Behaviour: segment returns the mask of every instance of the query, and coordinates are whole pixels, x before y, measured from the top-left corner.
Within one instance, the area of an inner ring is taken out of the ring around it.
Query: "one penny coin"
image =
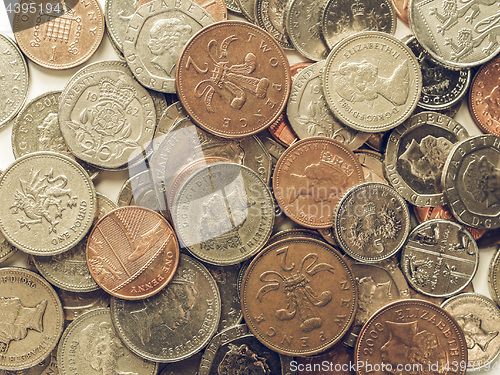
[[[356,281],[350,268],[337,250],[321,241],[304,238],[296,238],[277,242],[266,248],[254,259],[244,274],[240,295],[245,321],[254,335],[268,348],[286,355],[308,356],[320,353],[335,345],[342,337],[353,322],[357,305],[357,292]]]
[[[176,70],[176,86],[179,99],[192,119],[203,128],[213,134],[228,138],[242,137],[256,133],[266,128],[278,118],[285,107],[290,90],[291,81],[288,61],[282,49],[273,37],[258,27],[242,21],[224,21],[205,27],[192,37],[181,54]]]
[[[421,300],[402,300],[393,303],[381,309],[372,316],[363,327],[360,333],[355,350],[354,359],[355,363],[364,365],[357,368],[357,375],[363,375],[367,374],[380,375],[389,373],[396,374],[445,374],[443,373],[462,375],[466,373],[468,355],[466,341],[462,330],[453,317],[447,312],[434,304]],[[451,368],[455,364],[458,368],[456,372],[446,371],[445,368]]]
[[[75,0],[68,0],[61,2],[50,2],[43,0],[23,0],[19,2],[19,8],[23,11],[14,13],[13,26],[14,34],[19,47],[29,59],[37,64],[46,68],[59,70],[72,68],[85,62],[95,53],[101,42],[104,34],[105,24],[104,15],[98,0],[79,1]]]
[[[145,208],[134,206],[121,207],[106,214],[95,226],[88,239],[86,253],[87,263],[92,276],[101,287],[110,294],[119,298],[131,300],[141,299],[154,295],[166,286],[173,276],[179,262],[179,245],[174,232],[169,223],[160,215],[155,212]]]
[[[469,107],[472,117],[476,123],[484,132],[500,136],[500,56],[483,66],[475,75],[469,94]]]
[[[49,283],[36,273],[21,268],[1,268],[0,273],[0,309],[1,313],[0,324],[0,370],[21,370],[34,366],[49,356],[59,340],[63,329],[64,318],[61,303],[56,293]]]
[[[287,216],[297,223],[309,228],[326,228],[332,226],[332,216],[334,212],[334,208],[342,195],[350,188],[365,181],[362,167],[355,155],[346,146],[335,140],[323,137],[313,137],[296,142],[283,153],[276,165],[273,178],[273,189],[277,202]]]

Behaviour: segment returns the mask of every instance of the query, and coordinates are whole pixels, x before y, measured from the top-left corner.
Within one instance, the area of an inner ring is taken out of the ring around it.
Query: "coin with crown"
[[[312,137],[296,142],[282,154],[276,165],[273,176],[273,191],[277,202],[285,214],[296,223],[308,228],[326,228],[331,227],[334,208],[344,193],[350,188],[364,181],[364,173],[361,165],[355,155],[343,144],[333,139],[322,137]]]

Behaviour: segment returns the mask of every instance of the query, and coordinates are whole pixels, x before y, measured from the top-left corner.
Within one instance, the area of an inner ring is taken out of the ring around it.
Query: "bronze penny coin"
[[[418,207],[414,206],[413,209],[416,217],[419,223],[433,219],[444,219],[453,221],[458,223],[447,205],[443,206],[435,207]],[[471,234],[476,241],[484,235],[484,234],[488,232],[487,230],[474,228],[466,225],[463,225]]]
[[[306,356],[320,353],[335,345],[342,337],[353,322],[357,306],[358,293],[355,279],[351,270],[338,251],[321,241],[304,238],[295,238],[277,242],[266,248],[254,258],[246,271],[242,282],[240,296],[245,321],[256,338],[269,348],[285,355]]]
[[[362,167],[357,158],[347,147],[335,140],[323,137],[313,137],[296,142],[283,153],[276,165],[273,177],[273,188],[277,203],[288,217],[300,225],[310,228],[327,228],[332,226],[332,217],[335,206],[343,194],[350,188],[365,181]]]
[[[179,245],[172,227],[162,216],[155,212],[145,208],[134,206],[116,208],[97,222],[88,239],[86,251],[87,263],[92,276],[103,290],[116,297],[129,300],[142,299],[156,294],[166,286],[173,276],[179,262]]]
[[[464,375],[466,371],[468,358],[466,341],[462,330],[454,318],[443,309],[429,302],[421,300],[402,300],[393,303],[381,309],[372,316],[363,327],[360,333],[355,350],[354,360],[357,364],[357,375],[408,374],[443,374]]]
[[[475,122],[484,132],[500,136],[500,56],[498,56],[487,64],[482,66],[476,74],[473,80],[469,94],[469,110]]]
[[[295,370],[297,375],[355,375],[355,366],[353,366],[353,358],[354,352],[353,348],[348,347],[342,344],[337,345],[329,351],[320,355],[309,357],[296,357],[291,363],[291,370]]]
[[[407,26],[409,23],[409,6],[410,0],[392,0],[392,3],[395,11],[400,20],[404,22]]]
[[[255,25],[240,21],[223,21],[205,27],[192,37],[181,54],[176,69],[176,87],[179,98],[188,113],[195,122],[210,133],[228,138],[242,137],[256,133],[266,128],[278,118],[284,109],[289,96],[291,80],[288,60],[282,49],[273,37]]]
[[[88,0],[84,1],[68,0],[61,2],[49,2],[45,0],[21,0],[18,7],[23,11],[14,13],[13,25],[14,35],[19,47],[28,58],[37,64],[46,68],[59,70],[72,68],[85,62],[94,54],[101,42],[104,34],[105,24],[104,15],[98,0]]]

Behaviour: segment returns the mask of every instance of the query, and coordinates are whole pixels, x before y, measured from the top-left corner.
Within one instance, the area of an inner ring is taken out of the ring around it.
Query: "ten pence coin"
[[[180,56],[176,72],[176,84],[178,96],[186,111],[195,122],[210,133],[229,138],[243,137],[263,130],[277,119],[285,107],[290,90],[291,79],[288,61],[282,49],[273,37],[258,27],[242,21],[224,21],[206,27],[191,38]]]
[[[331,226],[335,206],[343,194],[350,188],[365,181],[362,167],[355,155],[346,146],[332,139],[321,137],[313,137],[296,142],[283,153],[276,165],[273,177],[273,190],[277,202],[287,216],[297,223],[309,228],[327,228]]]
[[[86,1],[70,0],[60,3],[54,3],[43,0],[23,0],[19,2],[20,10],[28,10],[14,13],[13,28],[16,40],[20,48],[28,58],[37,64],[46,68],[59,70],[72,68],[85,62],[94,54],[101,42],[104,34],[105,26],[104,16],[98,0],[90,0]],[[37,11],[33,12],[34,7]]]
[[[0,201],[5,209],[0,211],[0,229],[7,240],[19,249],[34,255],[55,255],[71,249],[79,243],[90,229],[96,214],[96,195],[93,183],[83,168],[74,160],[62,155],[51,152],[35,152],[24,156],[18,159],[6,169],[0,179]]]
[[[371,374],[376,375],[383,375],[388,374],[385,370],[391,366],[394,374],[411,374],[411,371],[394,371],[400,367],[410,364],[417,374],[448,374],[465,375],[467,365],[461,367],[461,364],[467,364],[467,344],[462,330],[453,317],[443,309],[429,302],[421,300],[401,300],[393,303],[379,310],[369,319],[360,332],[355,350],[354,359],[355,363],[362,363],[366,365],[358,368],[357,375]],[[453,364],[457,364],[458,371],[447,371],[446,366],[453,369]],[[429,365],[435,366],[429,372]],[[371,372],[368,363],[373,367]],[[383,369],[381,363],[385,364]]]
[[[116,374],[143,375],[156,375],[159,367],[157,363],[147,361],[130,352],[123,344],[117,335],[111,321],[110,308],[100,308],[84,313],[69,324],[61,338],[57,353],[58,370],[60,375],[100,375],[109,370]]]
[[[242,282],[240,296],[245,321],[256,338],[269,348],[282,354],[304,356],[317,354],[329,348],[339,341],[351,325],[355,316],[358,295],[356,281],[351,270],[338,251],[321,241],[304,238],[282,240],[267,247],[255,257],[246,271]]]
[[[117,298],[111,298],[111,312],[113,324],[121,340],[131,351],[146,359],[158,362],[176,362],[192,356],[206,346],[211,338],[216,333],[221,314],[221,302],[219,292],[215,280],[201,263],[186,255],[181,254],[178,268],[174,277],[167,287],[154,296],[136,301],[129,301]]]
[[[130,300],[141,299],[154,295],[164,288],[172,278],[177,267],[179,256],[179,246],[174,231],[164,217],[157,213],[145,208],[134,206],[116,208],[97,222],[88,239],[86,253],[87,263],[91,274],[99,286],[112,295],[116,297]]]
[[[63,330],[64,318],[61,303],[56,293],[49,283],[36,273],[20,268],[1,268],[0,273],[0,326],[1,330],[0,341],[0,370],[20,370],[29,368],[39,363],[48,357],[57,344]]]
[[[403,43],[391,35],[385,33],[373,31],[368,31],[350,36],[337,43],[328,56],[323,73],[323,88],[326,100],[334,115],[343,123],[359,131],[375,133],[389,130],[400,124],[411,115],[419,101],[422,87],[422,77],[419,63],[412,51]]]

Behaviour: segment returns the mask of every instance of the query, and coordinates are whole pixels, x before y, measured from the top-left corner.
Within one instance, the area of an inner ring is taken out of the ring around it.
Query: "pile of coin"
[[[0,176],[1,263],[18,251],[29,254],[27,267],[0,267],[0,374],[235,374],[463,374],[471,370],[498,368],[495,359],[500,352],[500,249],[491,262],[488,279],[492,299],[475,292],[471,282],[478,268],[481,248],[500,245],[500,51],[497,1],[413,1],[330,0],[320,6],[309,0],[200,2],[188,0],[105,1],[104,12],[98,0],[80,1],[21,0],[18,8],[12,7],[15,41],[0,35],[2,98],[0,124],[12,127],[12,150],[16,159]],[[25,57],[49,72],[79,66],[61,91],[50,91],[27,102],[29,75]],[[127,170],[128,175],[115,202],[95,190],[94,182],[111,172]],[[99,49],[106,27],[118,59],[83,64]],[[484,133],[471,137],[469,125],[453,120],[468,92],[471,117]],[[395,38],[396,14],[409,23],[414,36]],[[285,49],[293,49],[312,62],[290,65]],[[247,20],[227,20],[227,10],[242,13]]]

